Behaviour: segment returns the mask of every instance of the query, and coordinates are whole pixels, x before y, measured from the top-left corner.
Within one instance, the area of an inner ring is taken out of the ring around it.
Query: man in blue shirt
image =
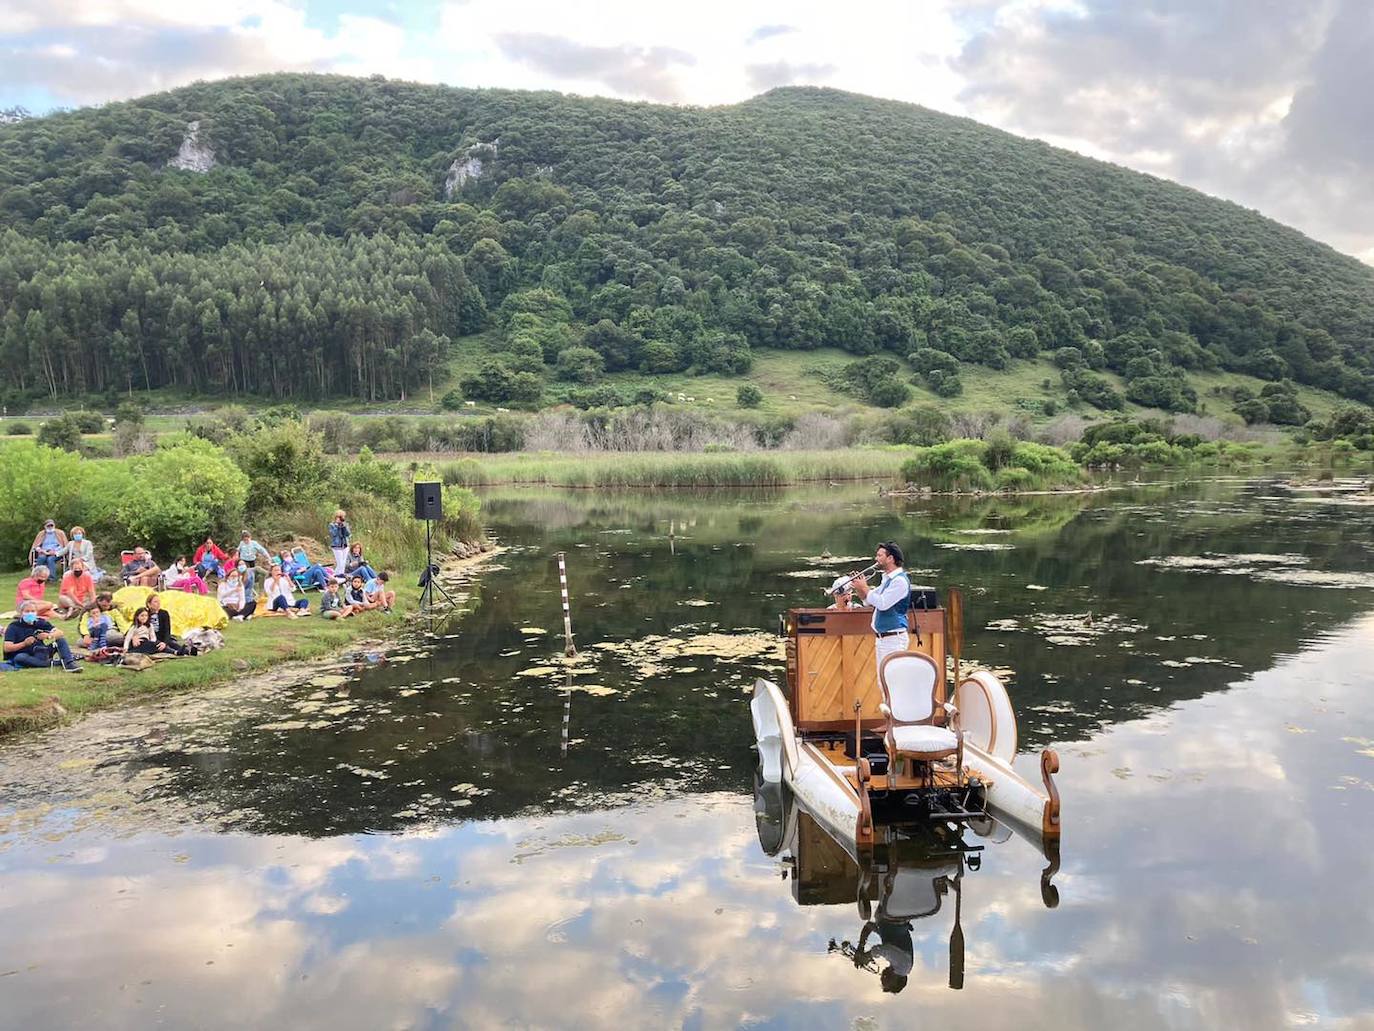
[[[876,659],[880,671],[884,657],[892,653],[907,650],[909,642],[907,615],[910,605],[911,584],[904,568],[904,558],[901,548],[894,542],[888,541],[878,545],[875,554],[875,562],[884,575],[878,587],[870,587],[865,577],[854,578],[853,587],[864,605],[873,609],[872,626],[876,639],[875,645]]]
[[[15,620],[6,628],[3,640],[3,654],[6,661],[22,668],[47,668],[51,663],[51,652],[56,651],[66,672],[80,673],[81,669],[77,665],[62,631],[46,620],[38,618],[36,604],[32,601],[24,601]]]

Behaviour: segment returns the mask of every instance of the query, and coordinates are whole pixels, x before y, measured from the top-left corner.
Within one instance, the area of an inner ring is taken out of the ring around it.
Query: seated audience
[[[86,536],[84,528],[80,526],[73,526],[71,532],[66,554],[66,559],[68,566],[78,558],[82,560],[85,570],[97,583],[104,577],[103,571],[96,565],[93,544]]]
[[[81,668],[77,665],[63,633],[46,620],[39,617],[35,603],[31,601],[23,601],[16,617],[5,630],[3,641],[3,654],[6,661],[18,667],[46,669],[52,665],[52,653],[56,652],[63,668],[66,672],[81,673]]]
[[[56,606],[45,598],[46,588],[50,574],[47,565],[34,565],[30,577],[21,580],[17,585],[15,603],[17,610],[25,601],[33,601],[39,619],[46,619],[54,615]]]
[[[69,543],[65,533],[55,525],[54,520],[48,519],[35,537],[31,546],[32,557],[31,565],[45,565],[53,578],[57,575],[59,563],[65,555]]]
[[[193,561],[197,569],[203,578],[207,578],[212,574],[219,578],[223,576],[224,564],[228,559],[228,555],[208,535],[193,555]]]
[[[284,612],[293,619],[308,609],[308,599],[298,599],[294,597],[292,580],[283,571],[280,563],[274,562],[269,575],[264,584],[264,591],[270,612]]]
[[[380,607],[380,600],[368,596],[365,590],[365,581],[362,575],[356,573],[351,579],[344,595],[345,603],[352,608],[353,613],[368,611]]]
[[[73,559],[60,584],[58,603],[54,611],[58,616],[71,620],[94,607],[96,594],[95,581],[85,569],[83,560],[79,557]]]
[[[322,589],[330,577],[328,572],[319,564],[312,562],[302,547],[298,547],[293,551],[284,548],[278,553],[283,570],[298,585],[303,589]]]
[[[95,606],[84,614],[78,622],[79,644],[91,650],[119,646],[123,641],[123,635],[120,631],[118,610],[114,608],[111,593],[102,592],[96,595]]]
[[[353,614],[353,607],[345,603],[335,581],[329,580],[325,584],[320,601],[320,616],[326,619],[338,619],[345,618]]]
[[[203,596],[209,593],[208,585],[195,565],[187,566],[182,575],[173,580],[170,573],[168,575],[169,581],[168,585],[169,589],[190,593],[195,593]]]
[[[195,654],[195,650],[184,646],[172,635],[170,614],[163,610],[160,596],[155,593],[149,596],[146,603],[146,609],[149,617],[148,622],[160,647],[159,651],[177,655]]]
[[[121,578],[126,585],[132,585],[156,588],[162,571],[144,547],[136,546],[131,560],[122,567]]]
[[[377,573],[367,562],[363,555],[363,547],[361,543],[356,542],[351,545],[346,565],[346,575],[351,578],[355,573],[363,576],[365,580],[375,579]]]
[[[382,571],[373,579],[365,583],[364,588],[365,595],[379,604],[384,613],[390,613],[396,597],[396,592],[387,588],[390,577],[390,572]]]
[[[231,566],[225,576],[220,580],[217,590],[217,601],[232,620],[243,621],[252,618],[256,608],[256,599],[246,594],[242,575],[238,568]]]

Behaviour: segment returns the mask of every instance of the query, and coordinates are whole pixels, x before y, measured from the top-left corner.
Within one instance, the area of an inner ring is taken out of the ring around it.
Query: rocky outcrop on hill
[[[499,137],[489,143],[476,143],[468,147],[466,151],[455,159],[448,170],[444,186],[444,197],[449,199],[468,182],[481,178],[486,172],[490,163],[497,157],[500,140]]]
[[[184,138],[177,154],[167,162],[169,167],[201,173],[207,173],[217,165],[214,150],[200,138],[200,122],[196,120],[188,123]]]

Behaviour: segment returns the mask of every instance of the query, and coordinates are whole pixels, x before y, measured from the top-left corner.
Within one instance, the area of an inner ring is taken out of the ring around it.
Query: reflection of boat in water
[[[913,923],[936,917],[951,898],[954,910],[949,941],[949,987],[963,988],[965,939],[960,918],[964,876],[981,868],[983,842],[999,843],[1010,837],[1011,829],[986,815],[967,820],[967,829],[959,823],[932,822],[911,826],[887,835],[881,844],[856,854],[809,813],[785,784],[765,782],[760,776],[755,783],[755,816],[760,845],[768,856],[781,858],[784,877],[791,880],[793,897],[800,906],[855,904],[860,924],[854,939],[830,940],[828,952],[846,957],[857,968],[878,974],[884,991],[901,992],[915,964]],[[1057,843],[1047,845],[1048,864],[1041,876],[1042,901],[1050,909],[1058,905],[1058,893],[1051,881],[1059,866]],[[971,830],[979,843],[967,843],[964,835]]]
[[[1038,844],[1057,841],[1060,832],[1059,799],[1052,775],[1059,769],[1057,755],[1047,749],[1040,758],[1040,784],[1030,782],[1013,767],[1017,749],[1016,719],[1006,689],[997,677],[984,669],[960,679],[957,672],[961,618],[947,621],[945,608],[931,607],[909,612],[913,649],[886,657],[879,672],[868,610],[793,609],[787,615],[787,696],[771,681],[756,681],[751,708],[764,781],[785,782],[820,823],[856,853],[890,840],[893,828],[920,823],[963,823],[992,814]],[[947,691],[946,648],[952,628],[958,689],[952,702]]]

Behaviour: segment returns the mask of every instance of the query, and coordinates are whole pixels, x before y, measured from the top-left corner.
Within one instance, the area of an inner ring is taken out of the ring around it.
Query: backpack
[[[206,628],[200,628],[188,631],[182,635],[182,643],[189,647],[194,646],[198,652],[204,652],[216,650],[224,647],[224,641],[223,634],[217,630]]]

